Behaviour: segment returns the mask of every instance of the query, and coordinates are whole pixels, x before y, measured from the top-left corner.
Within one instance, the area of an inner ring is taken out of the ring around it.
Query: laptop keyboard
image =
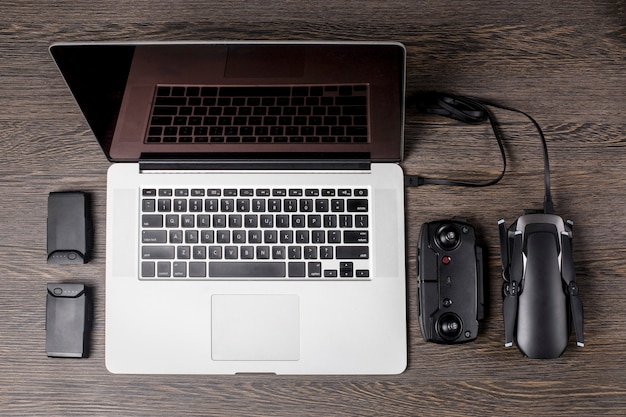
[[[370,259],[369,192],[367,188],[246,188],[242,189],[220,188],[146,188],[141,191],[141,246],[140,279],[220,280],[239,279],[331,280],[370,280],[371,263]]]
[[[363,143],[368,142],[368,85],[358,85],[270,86],[220,86],[160,85],[156,87],[156,93],[145,143]]]

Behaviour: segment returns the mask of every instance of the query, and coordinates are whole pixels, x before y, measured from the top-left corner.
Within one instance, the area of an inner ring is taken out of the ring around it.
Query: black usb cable
[[[455,186],[478,187],[490,186],[498,183],[505,175],[507,164],[503,143],[503,136],[496,118],[490,108],[496,108],[521,114],[528,118],[534,125],[542,142],[544,159],[544,178],[545,186],[544,213],[553,213],[553,206],[550,188],[550,172],[547,146],[544,134],[540,126],[534,118],[526,112],[479,98],[459,96],[450,94],[434,92],[416,93],[407,98],[407,107],[415,107],[423,113],[434,114],[445,116],[470,124],[476,124],[488,120],[494,133],[500,152],[502,160],[502,170],[496,178],[487,181],[479,182],[445,179],[428,178],[415,175],[405,175],[405,187],[413,187],[430,184]]]

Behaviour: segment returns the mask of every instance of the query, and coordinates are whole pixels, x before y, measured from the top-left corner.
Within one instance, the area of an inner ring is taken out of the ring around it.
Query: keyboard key
[[[270,247],[268,246],[257,246],[256,251],[256,258],[259,259],[269,259],[270,257]]]
[[[329,230],[328,233],[328,240],[327,238],[328,243],[341,243],[341,232],[337,230]]]
[[[311,232],[311,242],[316,244],[320,244],[325,243],[325,232],[321,230],[315,230]]]
[[[158,228],[163,227],[163,216],[161,215],[149,215],[145,214],[143,215],[142,216],[142,226],[148,228]]]
[[[248,242],[252,244],[259,243],[263,242],[262,241],[262,232],[259,230],[249,230],[248,233]]]
[[[221,211],[224,212],[233,212],[235,209],[235,203],[233,199],[222,199],[220,205]]]
[[[336,259],[369,259],[369,246],[338,246],[336,249]]]
[[[243,223],[243,219],[242,215],[236,214],[238,215],[232,215],[232,214],[228,216],[228,227],[231,228],[238,228],[242,227]]]
[[[192,189],[191,191],[191,195],[194,196],[198,197],[199,196],[204,196],[205,194],[205,190],[203,189]]]
[[[298,278],[303,278],[306,276],[305,271],[305,266],[306,266],[304,262],[289,262],[288,267],[288,275],[289,277]]]
[[[238,255],[239,251],[237,246],[226,246],[224,249],[224,259],[238,259]]]
[[[265,200],[259,199],[253,199],[252,202],[252,211],[255,212],[264,212],[266,211],[265,208],[266,205]]]
[[[171,210],[171,200],[169,199],[159,199],[158,202],[158,211],[161,212],[170,212]]]
[[[369,221],[368,220],[368,215],[355,215],[355,227],[360,228],[367,228],[368,226]]]
[[[204,204],[205,208],[204,207],[205,212],[217,212],[219,209],[219,204],[218,199],[210,198],[205,200]]]
[[[307,218],[307,226],[310,228],[320,228],[322,225],[322,219],[321,215],[308,215]]]
[[[204,262],[190,262],[189,265],[189,277],[196,278],[202,278],[206,277],[206,263]]]
[[[193,249],[193,259],[206,259],[206,247],[204,246],[194,246]]]
[[[186,230],[185,233],[185,243],[191,244],[195,244],[198,243],[198,231],[196,230]]]
[[[190,259],[191,255],[191,250],[190,246],[178,246],[176,249],[177,258],[180,259]]]
[[[186,228],[191,228],[195,226],[195,217],[194,215],[182,214],[180,220],[181,218],[181,227]]]
[[[186,262],[173,262],[172,267],[172,276],[176,278],[183,278],[187,276],[186,271]]]
[[[174,259],[174,246],[142,246],[142,259]]]
[[[157,262],[157,277],[162,278],[166,278],[170,277],[171,267],[171,263],[169,262]]]
[[[236,244],[244,244],[246,243],[246,239],[247,233],[243,230],[233,230],[232,233],[232,242]]]
[[[211,223],[211,216],[209,215],[198,215],[197,218],[197,226],[200,228],[205,229],[210,227]]]
[[[179,215],[166,215],[166,227],[170,228],[179,227]]]
[[[328,212],[329,210],[329,200],[327,199],[316,199],[315,202],[315,211],[318,212]]]
[[[293,215],[292,218],[292,227],[297,228],[304,228],[306,224],[305,221],[305,216],[303,215]]]
[[[141,276],[147,278],[151,278],[155,277],[155,262],[142,262],[141,265]]]
[[[156,203],[155,199],[143,199],[142,202],[142,211],[145,212],[155,212],[156,210]]]
[[[290,246],[288,249],[288,258],[291,259],[301,259],[301,247],[299,246]]]
[[[216,232],[217,238],[217,243],[221,243],[225,244],[231,242],[231,237],[230,230],[219,230]]]
[[[263,241],[265,244],[269,244],[278,243],[278,232],[275,230],[265,230],[263,234],[264,236]]]
[[[343,235],[343,239],[344,243],[368,243],[368,231],[344,231]]]
[[[281,278],[286,276],[286,267],[285,262],[209,262],[209,277],[216,278],[252,278],[256,277],[261,278]]]
[[[343,212],[344,210],[344,200],[342,199],[332,199],[331,202],[331,211],[334,212]]]
[[[272,259],[277,259],[275,260],[281,259],[285,259],[286,257],[286,250],[284,246],[273,246],[272,249]]]
[[[171,125],[173,120],[172,117],[168,116],[153,116],[151,120],[151,125],[154,126],[164,126]]]
[[[285,199],[284,202],[283,206],[283,210],[286,212],[297,212],[298,208],[298,200],[296,199]]]
[[[209,259],[222,259],[222,247],[220,246],[209,246]]]
[[[174,199],[174,211],[177,212],[186,212],[187,210],[187,200],[183,199]]]
[[[296,243],[302,244],[306,243],[310,243],[309,242],[310,235],[308,230],[299,230],[297,231],[296,232]]]
[[[183,241],[183,234],[182,230],[170,230],[169,235],[169,243],[175,244],[182,243]]]
[[[289,215],[276,215],[276,227],[279,228],[288,228],[290,224],[289,219],[290,219]]]
[[[352,228],[353,226],[353,217],[350,215],[339,215],[339,227],[344,228]]]
[[[265,228],[269,228],[274,227],[274,216],[272,215],[261,215],[260,218],[260,227]]]
[[[346,205],[347,207],[347,211],[350,212],[367,212],[368,210],[368,200],[366,199],[347,199]]]
[[[321,276],[321,263],[319,262],[308,262],[307,268],[308,270],[308,277],[311,278],[320,278]]]
[[[253,246],[242,246],[240,249],[240,255],[241,259],[254,259],[254,257],[255,251]]]
[[[227,223],[226,222],[226,215],[218,214],[213,216],[213,227],[218,228],[225,228]]]
[[[142,243],[167,243],[167,232],[164,230],[142,230]]]
[[[338,223],[337,222],[337,215],[324,215],[324,227],[330,229],[336,228]]]
[[[200,233],[200,242],[204,244],[210,244],[214,243],[214,230],[202,230]],[[175,243],[177,242],[173,242],[171,243]]]
[[[353,277],[353,263],[351,262],[341,262],[340,265],[339,273],[340,277],[346,278],[350,278]]]
[[[305,246],[304,249],[304,259],[317,259],[318,257],[318,248],[315,246]]]

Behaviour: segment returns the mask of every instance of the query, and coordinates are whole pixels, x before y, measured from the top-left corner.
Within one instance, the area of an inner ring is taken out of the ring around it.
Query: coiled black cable
[[[483,99],[436,92],[411,94],[407,99],[407,107],[415,107],[420,112],[445,116],[467,123],[476,124],[488,120],[493,130],[502,160],[502,170],[496,178],[486,181],[478,182],[459,180],[429,178],[413,175],[405,175],[405,186],[417,186],[429,184],[474,187],[483,187],[497,184],[506,174],[507,162],[503,142],[503,136],[496,118],[490,107],[496,108],[521,114],[528,118],[533,124],[537,131],[542,142],[544,161],[544,180],[545,184],[544,213],[553,213],[553,206],[551,194],[550,171],[547,144],[543,131],[537,121],[529,114],[520,110]]]

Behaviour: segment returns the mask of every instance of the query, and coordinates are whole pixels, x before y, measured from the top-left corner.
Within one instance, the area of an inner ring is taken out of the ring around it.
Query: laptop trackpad
[[[300,360],[300,320],[299,299],[298,295],[212,295],[212,359],[219,361],[244,360],[261,361]]]

